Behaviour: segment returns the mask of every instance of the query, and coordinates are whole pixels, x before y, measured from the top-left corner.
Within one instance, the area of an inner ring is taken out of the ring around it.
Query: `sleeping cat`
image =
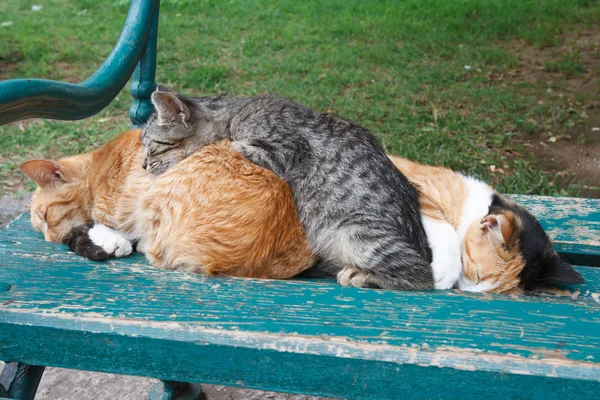
[[[543,285],[550,281],[570,283],[583,283],[583,278],[569,265],[561,260],[553,249],[548,237],[537,220],[522,207],[507,199],[479,180],[462,175],[446,168],[427,166],[397,156],[389,156],[398,169],[419,189],[422,218],[433,254],[433,268],[447,272],[441,275],[450,281],[454,279],[461,290],[500,293],[515,293]]]
[[[320,114],[285,99],[272,96],[238,99],[221,96],[216,98],[188,98],[169,91],[158,90],[151,95],[156,112],[147,123],[142,136],[145,151],[143,165],[152,174],[161,174],[199,148],[224,139],[229,139],[233,148],[253,163],[270,170],[290,185],[300,220],[306,232],[310,247],[330,272],[337,274],[338,282],[346,286],[415,290],[433,288],[438,273],[431,265],[431,254],[420,216],[417,191],[394,166],[373,135],[366,129],[332,114]]]
[[[298,219],[289,187],[272,173],[247,161],[226,144],[207,146],[159,177],[153,177],[141,168],[141,131],[131,130],[94,151],[56,161],[34,160],[24,163],[20,169],[39,185],[31,202],[31,221],[33,226],[44,234],[45,240],[66,243],[78,254],[93,259],[125,256],[133,250],[130,241],[138,241],[137,247],[156,267],[217,275],[266,278],[289,278],[312,266],[316,259],[309,249],[304,232]]]

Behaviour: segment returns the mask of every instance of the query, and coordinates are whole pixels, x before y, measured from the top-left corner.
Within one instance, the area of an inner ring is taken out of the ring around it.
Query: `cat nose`
[[[143,169],[146,169],[148,164],[147,161],[147,160],[145,157],[142,161],[142,165]]]

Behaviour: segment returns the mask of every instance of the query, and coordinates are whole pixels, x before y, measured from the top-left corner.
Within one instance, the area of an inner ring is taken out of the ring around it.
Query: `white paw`
[[[462,269],[462,264],[459,258],[458,262],[455,260],[446,259],[445,262],[436,264],[435,259],[432,265],[434,272],[434,277],[435,281],[434,285],[435,289],[441,290],[452,289],[459,279],[461,275]]]
[[[123,257],[129,255],[132,251],[132,246],[129,240],[128,240],[112,229],[102,224],[98,224],[91,228],[88,234],[93,243],[103,248],[107,253],[116,257]]]
[[[342,270],[338,272],[337,277],[337,282],[343,286],[351,286],[351,282],[352,278],[360,271],[355,267],[349,266],[345,266]]]
[[[370,276],[370,274],[360,269],[353,266],[345,266],[337,275],[338,282],[341,286],[362,288],[367,286],[367,280]]]

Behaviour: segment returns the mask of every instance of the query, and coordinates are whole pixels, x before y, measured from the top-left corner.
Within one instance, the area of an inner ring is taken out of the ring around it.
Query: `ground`
[[[552,116],[543,127],[526,140],[525,144],[535,156],[538,167],[555,173],[561,186],[567,186],[576,179],[580,184],[579,195],[586,197],[600,197],[600,102],[598,101],[600,93],[600,52],[600,29],[563,33],[561,46],[538,49],[521,41],[514,42],[511,48],[517,59],[520,67],[507,71],[513,82],[517,83],[517,90],[527,93],[535,92],[546,86],[546,91],[537,93],[538,104],[548,103],[561,104],[566,114]]]

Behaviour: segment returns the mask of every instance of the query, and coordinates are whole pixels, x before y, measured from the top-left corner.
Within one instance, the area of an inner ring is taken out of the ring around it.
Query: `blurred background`
[[[379,137],[388,151],[427,163],[442,165],[480,176],[503,192],[600,197],[600,2],[589,0],[388,0],[222,1],[162,0],[160,18],[157,81],[189,95],[214,95],[225,92],[239,97],[272,92],[322,112],[332,111],[366,126]],[[0,5],[0,79],[35,77],[78,82],[88,77],[106,58],[121,31],[129,1],[77,0],[1,0]],[[76,122],[31,120],[0,127],[0,196],[31,191],[33,187],[18,170],[19,163],[31,158],[58,157],[88,150],[107,141],[128,127],[129,87],[125,88],[109,107],[93,118]]]

